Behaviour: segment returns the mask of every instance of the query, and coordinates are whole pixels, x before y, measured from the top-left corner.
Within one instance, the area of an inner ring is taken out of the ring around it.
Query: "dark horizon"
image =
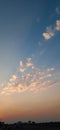
[[[13,124],[17,123],[21,123],[25,124],[23,123],[31,124],[35,123],[33,124],[46,124],[44,123],[48,124],[52,123],[50,124],[59,123],[60,123],[60,121],[47,121],[41,122],[37,122],[33,120],[24,121],[20,120],[14,122],[10,121],[12,122],[7,122],[0,120],[0,123],[5,124]]]
[[[5,124],[4,122],[0,122],[0,130],[21,130],[19,129],[26,130],[42,130],[40,129],[45,130],[51,130],[49,129],[54,130],[59,130],[60,128],[60,122],[52,122],[38,123],[29,121],[27,122],[22,122],[21,121],[11,124]]]

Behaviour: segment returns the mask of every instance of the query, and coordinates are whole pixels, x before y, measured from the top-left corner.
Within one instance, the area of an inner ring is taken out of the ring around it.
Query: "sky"
[[[10,123],[10,122],[23,121],[27,121],[29,120],[38,122],[55,121],[60,121],[60,0],[9,0],[0,0],[0,120],[3,121]]]

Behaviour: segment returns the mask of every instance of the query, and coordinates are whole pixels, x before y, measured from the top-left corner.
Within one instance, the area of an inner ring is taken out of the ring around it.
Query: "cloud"
[[[4,85],[4,87],[0,93],[1,95],[4,94],[10,95],[12,93],[16,93],[14,92],[18,93],[16,92],[20,93],[26,91],[28,88],[25,84],[24,82],[18,82],[12,85],[11,83],[7,83],[5,87]]]
[[[25,84],[26,83],[22,83],[20,82],[17,86],[17,90],[20,94],[20,92],[24,92],[29,89],[28,88]]]
[[[48,68],[42,70],[34,65],[32,62],[32,60],[33,59],[29,58],[25,61],[27,62],[22,61],[24,62],[20,61],[20,69],[22,68],[26,68],[25,73],[22,74],[20,70],[19,71],[17,74],[16,76],[16,74],[12,75],[10,79],[6,83],[2,85],[2,82],[0,85],[0,95],[5,94],[7,95],[15,93],[22,93],[27,91],[34,92],[34,93],[37,92],[41,91],[46,90],[49,88],[54,87],[57,85],[56,76],[54,77],[55,68],[54,67]],[[28,63],[32,65],[27,65]]]
[[[51,27],[47,27],[46,30],[47,31],[42,33],[44,34],[42,34],[44,38],[44,39],[49,40],[50,39],[55,35],[56,31],[60,31],[60,20],[56,20],[55,27],[54,25],[53,30]]]
[[[51,38],[51,35],[48,33],[43,33],[43,37],[47,40]]]
[[[33,66],[33,64],[28,62],[29,63],[26,63],[27,68],[28,67]]]
[[[48,68],[47,71],[54,71],[56,69],[54,68]]]
[[[47,40],[48,40],[54,36],[54,29],[53,31],[51,27],[47,27],[46,30],[47,31],[43,33],[43,37]]]
[[[48,90],[49,88],[56,87],[58,83],[59,82],[48,81],[50,80],[46,81],[45,81],[41,83],[40,83],[36,81],[31,84],[30,87],[30,91],[36,93],[36,92]]]
[[[26,65],[24,61],[20,61],[20,72],[24,72],[26,69]]]
[[[31,60],[31,58],[27,58],[27,61],[26,66],[29,67],[34,65],[31,63],[32,58]]]
[[[11,82],[12,82],[16,81],[18,77],[15,75],[14,75],[8,80]]]
[[[23,72],[27,69],[24,68],[20,68],[20,72]]]
[[[60,31],[60,20],[57,20],[56,23],[56,30],[59,31]]]
[[[31,58],[27,58],[27,61],[26,62],[22,61],[20,61],[20,72],[24,73],[23,72],[28,68],[26,67],[32,67],[33,65],[31,61],[32,59]]]
[[[20,61],[20,67],[25,67],[25,65],[24,61]]]
[[[56,11],[57,15],[60,15],[60,7],[56,7]]]

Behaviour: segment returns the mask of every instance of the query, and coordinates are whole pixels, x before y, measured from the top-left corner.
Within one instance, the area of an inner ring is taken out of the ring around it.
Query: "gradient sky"
[[[23,121],[33,120],[38,122],[49,121],[60,121],[60,0],[0,0],[0,120],[7,122],[12,122],[20,120]]]

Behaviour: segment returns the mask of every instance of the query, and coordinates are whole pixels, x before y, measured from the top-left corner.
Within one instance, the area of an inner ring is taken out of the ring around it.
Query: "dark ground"
[[[44,123],[37,123],[29,121],[28,123],[23,123],[19,121],[19,122],[12,124],[5,124],[4,122],[0,122],[0,130],[60,130],[60,122],[56,122]]]

